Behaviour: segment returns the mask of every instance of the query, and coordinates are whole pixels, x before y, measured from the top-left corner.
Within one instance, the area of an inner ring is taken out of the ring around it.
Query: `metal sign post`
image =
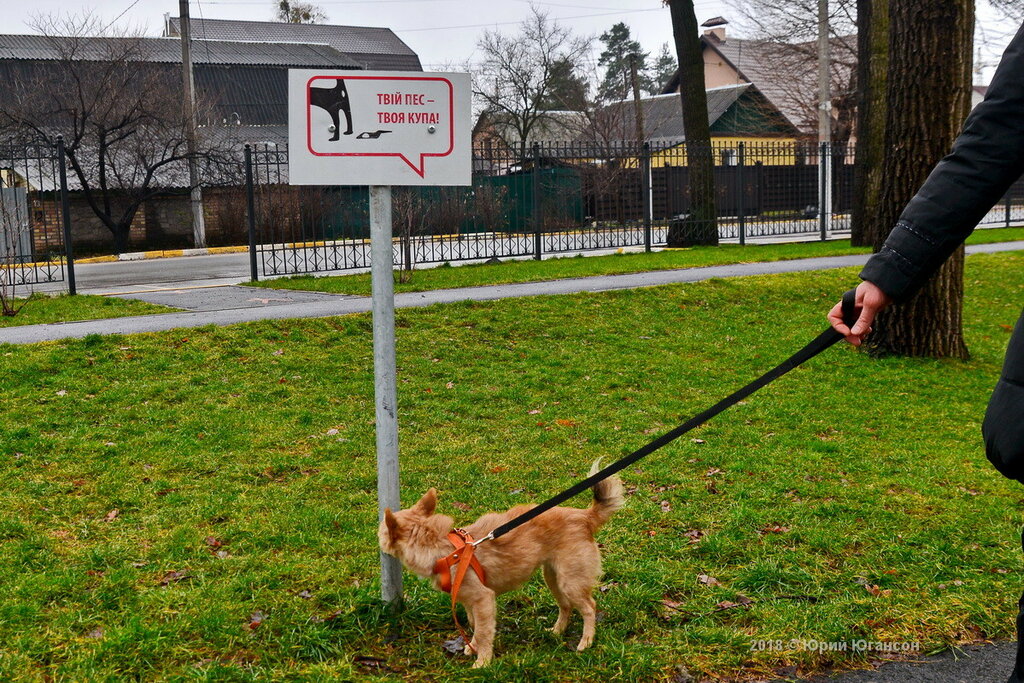
[[[378,478],[378,511],[381,518],[385,508],[400,509],[399,484],[397,397],[394,309],[391,190],[390,186],[371,186],[369,191],[371,243],[371,264],[377,464]],[[382,597],[386,602],[395,603],[402,597],[402,568],[397,558],[381,553],[382,575]]]
[[[289,183],[295,185],[369,185],[378,503],[379,520],[385,508],[400,509],[391,191],[392,186],[471,185],[471,132],[470,81],[469,74],[404,72],[289,70]],[[402,570],[398,559],[381,553],[381,582],[383,599],[397,608],[402,598]]]

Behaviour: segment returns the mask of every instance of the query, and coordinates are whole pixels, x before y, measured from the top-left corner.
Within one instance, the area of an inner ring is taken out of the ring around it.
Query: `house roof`
[[[360,65],[348,56],[327,45],[287,43],[258,43],[231,41],[195,41],[193,45],[194,70],[197,96],[211,106],[210,119],[201,123],[240,123],[244,125],[263,125],[287,123],[288,68],[360,69]],[[125,50],[123,43],[127,40],[139,41],[139,60],[155,72],[170,71],[180,72],[181,56],[180,40],[169,38],[93,38],[73,40],[40,36],[0,35],[0,94],[17,83],[58,83],[67,76],[58,59],[62,55],[72,54],[76,60],[85,63],[106,61]],[[180,75],[170,81],[180,87]]]
[[[700,37],[704,48],[712,50],[736,71],[741,81],[754,84],[763,96],[797,129],[807,132],[816,131],[817,73],[816,69],[817,51],[816,43],[785,44],[771,41],[730,38],[724,40],[709,31]],[[832,37],[833,53],[841,46],[845,49],[855,46],[856,36]],[[677,92],[679,85],[678,71],[664,87],[663,92]],[[852,68],[839,60],[832,60],[833,73]]]
[[[179,39],[146,37],[138,38],[91,37],[85,38],[72,38],[35,35],[0,35],[0,60],[57,60],[68,54],[79,61],[105,61],[118,52],[119,46],[138,41],[140,61],[156,63],[181,63],[181,44]],[[276,43],[212,40],[193,43],[192,55],[194,64],[279,66],[298,67],[327,67],[347,69],[361,69],[363,64],[325,44]]]
[[[677,143],[685,138],[685,134],[679,97],[677,93],[670,93],[641,99],[646,139],[651,142]],[[751,86],[749,83],[707,89],[708,114],[709,124],[713,125]],[[633,100],[622,100],[609,105],[608,108],[616,117],[620,117],[622,130],[626,137],[631,136],[635,126],[635,108]]]
[[[423,71],[418,57],[391,29],[379,27],[368,27],[213,19],[206,19],[191,17],[190,23],[193,40],[232,40],[306,44],[311,43],[325,44],[349,56],[365,69]],[[180,36],[180,18],[167,16],[164,35],[171,36]]]

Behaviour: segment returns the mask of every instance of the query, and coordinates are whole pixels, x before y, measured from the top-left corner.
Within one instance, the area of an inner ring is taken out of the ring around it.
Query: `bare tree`
[[[882,188],[882,168],[886,153],[885,131],[888,108],[886,101],[889,29],[888,0],[858,0],[858,23],[857,114],[856,125],[858,133],[856,142],[853,191],[854,197],[851,214],[851,244],[858,246],[880,246],[893,226],[883,224],[880,208]]]
[[[1009,18],[1016,21],[1024,20],[1024,5],[1018,0],[988,0],[990,5],[1003,13]]]
[[[818,112],[817,65],[818,0],[729,0],[729,4],[739,16],[739,25],[758,43],[757,50],[760,70],[771,74],[771,84],[760,83],[759,87],[772,89],[783,108],[796,114],[800,125],[812,130],[816,129]],[[857,39],[857,0],[830,0],[829,30],[831,59],[830,68],[830,90],[832,94],[832,140],[845,143],[852,136],[856,107]]]
[[[669,246],[684,246],[688,244],[718,244],[718,234],[713,171],[714,163],[711,146],[703,58],[693,0],[664,0],[670,9],[676,52],[679,63],[680,93],[687,160],[689,171],[690,212],[686,221],[675,229],[670,229],[667,239]]]
[[[889,0],[888,76],[886,86],[886,154],[883,162],[878,220],[885,225],[894,226],[904,207],[937,163],[948,152],[970,108],[970,88],[974,10],[974,0]],[[879,314],[867,343],[874,353],[920,356],[965,358],[969,354],[962,334],[962,314],[964,253],[962,245],[918,293],[908,300]],[[920,73],[928,73],[929,79],[921,79]]]
[[[42,34],[50,51],[50,58],[31,62],[24,74],[9,84],[7,97],[0,101],[0,125],[16,134],[51,139],[57,134],[63,134],[68,165],[89,207],[113,235],[115,248],[119,253],[128,246],[131,226],[142,204],[167,188],[188,186],[186,136],[186,123],[183,113],[180,73],[173,64],[151,62],[145,39],[127,32],[111,37],[92,37],[103,29],[98,19],[87,15],[80,17],[44,17],[33,26]],[[208,166],[225,160],[225,156],[208,143],[199,157]]]
[[[487,30],[476,45],[482,56],[475,75],[474,93],[494,125],[508,131],[506,143],[518,147],[520,154],[525,155],[530,136],[539,123],[550,117],[546,106],[554,77],[559,75],[559,64],[579,62],[590,50],[591,40],[576,36],[569,29],[549,19],[547,14],[531,5],[531,15],[520,26],[518,34],[510,35]]]
[[[277,0],[275,4],[276,10],[275,17],[278,21],[290,23],[315,24],[327,21],[327,16],[321,8],[312,3],[295,0]]]

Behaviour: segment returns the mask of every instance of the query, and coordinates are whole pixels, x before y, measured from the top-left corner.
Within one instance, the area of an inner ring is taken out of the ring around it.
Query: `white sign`
[[[471,126],[470,81],[469,74],[447,73],[316,70],[289,70],[289,183],[299,185],[471,185]]]

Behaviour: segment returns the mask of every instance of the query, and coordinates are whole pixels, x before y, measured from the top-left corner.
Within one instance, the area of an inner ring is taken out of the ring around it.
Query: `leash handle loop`
[[[842,316],[844,324],[851,329],[859,318],[861,308],[856,305],[856,289],[852,289],[845,292],[842,297]]]

